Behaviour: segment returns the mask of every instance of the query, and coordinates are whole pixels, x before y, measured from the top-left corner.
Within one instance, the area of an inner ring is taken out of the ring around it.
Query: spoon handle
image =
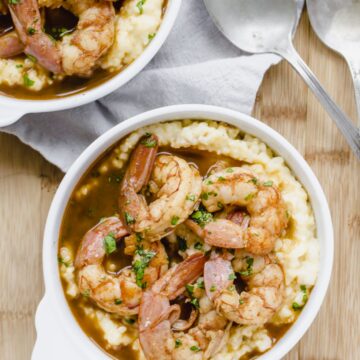
[[[342,111],[329,96],[326,91],[321,85],[319,81],[294,48],[291,43],[290,46],[285,50],[278,53],[285,58],[302,77],[331,117],[335,122],[339,129],[343,134],[351,148],[360,161],[360,134],[359,130],[352,122]]]
[[[360,125],[360,60],[354,58],[350,55],[345,55],[345,58],[348,64],[353,81],[354,85],[355,95],[357,107],[358,121],[358,125]]]

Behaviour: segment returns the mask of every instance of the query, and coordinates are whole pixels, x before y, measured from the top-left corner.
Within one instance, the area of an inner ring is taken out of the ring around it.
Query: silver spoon
[[[203,0],[212,18],[222,33],[237,47],[248,53],[272,53],[277,54],[286,59],[302,77],[317,97],[343,134],[356,156],[360,159],[360,131],[332,100],[315,76],[296,51],[292,43],[292,34],[298,19],[296,10],[303,7],[304,0]]]
[[[360,2],[355,0],[307,0],[308,11],[312,27],[318,36],[328,47],[341,54],[348,63],[354,84],[358,115],[358,120],[360,125]]]

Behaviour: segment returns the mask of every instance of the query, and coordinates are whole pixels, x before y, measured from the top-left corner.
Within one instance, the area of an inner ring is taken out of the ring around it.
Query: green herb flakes
[[[119,305],[122,304],[122,300],[120,299],[115,299],[114,301],[115,305]]]
[[[135,222],[135,220],[133,216],[132,216],[127,212],[125,212],[124,215],[126,224],[128,225],[136,223]]]
[[[143,14],[143,7],[146,1],[147,0],[141,0],[137,2],[136,6],[138,9],[140,14]]]
[[[194,352],[198,352],[201,351],[200,347],[193,345],[195,346],[191,346],[190,349],[190,350]]]
[[[270,187],[273,185],[273,181],[269,180],[271,181],[267,181],[263,183],[263,186]]]
[[[177,216],[173,216],[171,220],[171,225],[173,226],[177,225],[178,222],[180,218]]]
[[[145,270],[148,266],[153,257],[157,254],[153,251],[144,250],[142,247],[138,247],[134,254],[138,255],[141,259],[138,259],[133,262],[132,268],[135,274],[136,280],[136,284],[141,288],[146,288],[146,283],[143,283],[142,281],[144,277]]]
[[[193,203],[196,199],[195,195],[193,194],[189,194],[186,196],[186,200],[191,201],[193,201]]]
[[[31,80],[26,72],[23,76],[23,82],[26,87],[30,87],[34,85],[35,83],[35,81]]]
[[[228,279],[231,280],[235,280],[236,279],[236,275],[233,273],[229,275]]]
[[[228,168],[224,171],[227,173],[233,173],[234,172],[233,168]]]
[[[177,348],[181,346],[182,345],[182,341],[180,339],[176,339],[175,342],[175,348]]]
[[[216,290],[216,286],[214,285],[213,284],[210,288],[210,292],[215,292]]]
[[[203,208],[199,208],[199,210],[195,211],[191,216],[191,218],[203,228],[207,223],[211,222],[213,218],[212,214],[208,212],[204,209]]]
[[[115,233],[110,232],[106,237],[105,235],[103,242],[105,251],[107,255],[108,255],[116,251],[116,240],[114,234]]]

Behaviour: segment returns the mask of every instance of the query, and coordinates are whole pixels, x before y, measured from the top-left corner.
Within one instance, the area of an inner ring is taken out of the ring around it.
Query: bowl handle
[[[25,113],[16,109],[10,109],[4,106],[0,105],[0,127],[4,127],[12,124],[19,120]]]
[[[31,356],[31,360],[60,360],[69,359],[86,360],[76,349],[64,334],[64,330],[60,325],[54,310],[54,306],[47,295],[45,295],[39,304],[36,312],[35,323],[37,338]]]

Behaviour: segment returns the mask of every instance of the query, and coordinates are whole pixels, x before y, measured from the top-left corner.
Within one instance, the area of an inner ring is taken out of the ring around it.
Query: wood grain
[[[335,266],[329,291],[319,315],[310,329],[296,347],[286,356],[285,360],[351,360],[360,359],[360,313],[357,307],[360,297],[360,164],[350,152],[343,138],[319,104],[290,66],[283,62],[269,71],[266,75],[256,100],[254,115],[281,133],[303,154],[318,177],[325,191],[332,211],[335,233]],[[62,175],[55,167],[49,164],[38,154],[21,143],[13,136],[0,134],[0,251],[2,258],[0,265],[0,360],[18,360],[29,359],[35,339],[34,318],[36,307],[43,293],[41,262],[42,233],[49,205]],[[295,39],[296,47],[334,99],[352,119],[357,118],[351,77],[344,61],[321,44],[312,31],[305,13]]]

